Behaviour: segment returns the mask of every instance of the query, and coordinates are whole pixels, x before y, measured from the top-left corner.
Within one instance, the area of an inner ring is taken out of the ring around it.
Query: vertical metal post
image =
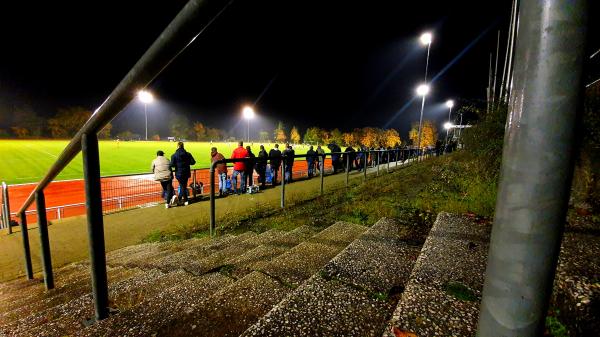
[[[500,181],[478,327],[477,336],[538,336],[542,335],[557,262],[568,203],[574,156],[576,111],[580,102],[582,66],[584,57],[587,21],[587,0],[564,1],[556,0],[521,0],[514,73],[507,121]]]
[[[391,172],[390,171],[390,152],[391,151],[387,150],[387,173]]]
[[[320,175],[320,195],[322,196],[324,193],[324,176],[325,162],[326,154],[322,154],[324,155],[320,155],[321,166]]]
[[[47,290],[54,289],[54,282],[51,259],[51,255],[48,235],[46,209],[44,191],[39,191],[35,193],[38,222],[38,226],[40,238],[41,252],[41,256],[45,286]]]
[[[8,233],[12,235],[12,233],[10,206],[8,189],[8,185],[6,185],[3,181],[2,185],[3,191],[3,210],[2,210],[4,214],[3,220],[8,229]]]
[[[210,224],[209,232],[211,239],[215,233],[213,232],[216,228],[216,217],[215,206],[216,208],[215,201],[215,184],[214,180],[215,167],[217,163],[218,162],[216,162],[211,165],[209,173],[210,179]]]
[[[401,150],[397,149],[395,151],[395,167],[399,166],[398,165],[398,162],[400,158],[400,151]]]
[[[192,193],[193,199],[196,199],[196,170],[193,170],[192,181]]]
[[[369,151],[365,151],[363,156],[364,160],[363,174],[364,180],[365,182],[367,179],[367,166],[368,158],[370,154],[370,152]]]
[[[285,207],[285,179],[285,171],[286,167],[285,162],[286,156],[282,156],[282,173],[281,192],[281,205],[280,205],[282,209]]]
[[[350,163],[350,157],[348,151],[346,154],[346,187],[350,186],[349,185],[349,181]]]
[[[86,201],[86,209],[88,230],[91,271],[92,291],[94,301],[95,315],[96,320],[101,320],[108,317],[108,288],[106,266],[105,245],[103,221],[99,155],[97,134],[93,133],[84,133],[82,136],[82,151]]]
[[[376,150],[377,155],[377,159],[376,163],[377,167],[377,176],[379,176],[380,166],[380,151],[378,150]]]
[[[20,225],[24,255],[25,268],[27,279],[33,279],[33,275],[31,257],[29,239],[27,225],[26,213],[22,212],[20,215]]]

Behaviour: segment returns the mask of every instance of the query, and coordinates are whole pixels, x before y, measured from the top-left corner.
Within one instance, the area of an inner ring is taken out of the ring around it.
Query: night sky
[[[254,135],[262,128],[271,131],[273,122],[281,118],[289,128],[294,124],[302,129],[313,125],[344,130],[366,126],[398,128],[404,140],[411,123],[418,120],[420,104],[416,101],[410,103],[416,85],[423,81],[426,49],[418,43],[418,37],[424,30],[434,33],[428,78],[435,78],[424,118],[435,119],[440,127],[448,111],[440,106],[448,98],[459,100],[484,100],[488,76],[489,53],[495,51],[497,31],[502,29],[501,54],[503,58],[511,0],[493,1],[249,1],[237,0],[179,58],[149,86],[159,100],[148,107],[150,133],[168,134],[166,121],[171,113],[181,113],[212,126],[234,131],[240,136],[246,125],[239,122],[243,104],[253,104],[263,92],[255,108],[260,117],[252,125]],[[156,1],[48,1],[41,4],[22,2],[0,5],[1,50],[0,55],[0,113],[7,114],[16,106],[28,105],[40,115],[51,116],[61,107],[80,105],[93,110],[101,103],[186,2],[182,0]],[[115,132],[125,129],[143,134],[143,108],[139,102],[134,102],[113,121]],[[592,42],[600,40],[594,26]],[[597,42],[589,50],[600,48]],[[499,73],[503,64],[500,58]]]

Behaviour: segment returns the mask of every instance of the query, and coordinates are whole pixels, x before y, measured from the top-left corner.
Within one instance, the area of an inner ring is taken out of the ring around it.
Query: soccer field
[[[36,182],[42,178],[68,143],[66,140],[0,140],[0,181],[4,181],[9,184]],[[151,162],[155,158],[157,150],[163,150],[168,158],[176,151],[176,143],[164,141],[138,141],[130,142],[109,140],[100,142],[99,147],[100,152],[101,172],[102,176],[111,175],[149,172]],[[210,164],[210,147],[215,146],[228,159],[238,143],[230,143],[186,142],[185,149],[192,153],[197,163],[192,168],[208,168]],[[57,176],[56,180],[74,179],[83,178],[81,153]],[[299,145],[294,147],[296,154],[304,154],[309,148],[305,146]],[[251,143],[254,154],[258,154],[260,143]],[[268,152],[274,145],[265,143],[265,147]]]

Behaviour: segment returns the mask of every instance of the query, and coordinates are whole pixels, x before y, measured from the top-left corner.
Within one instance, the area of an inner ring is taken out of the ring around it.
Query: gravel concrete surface
[[[383,336],[394,337],[390,329],[394,326],[403,331],[414,333],[418,336],[474,336],[478,318],[479,304],[484,278],[491,226],[489,222],[480,222],[468,217],[441,212],[438,216],[422,249],[419,257],[410,276],[410,280]],[[473,300],[462,300],[457,298],[457,294],[447,290],[450,283],[458,284],[474,297]]]

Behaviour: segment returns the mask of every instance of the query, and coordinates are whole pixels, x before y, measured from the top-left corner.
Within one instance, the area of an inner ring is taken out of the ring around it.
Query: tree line
[[[264,142],[274,141],[280,143],[290,142],[296,144],[304,143],[309,144],[325,144],[334,143],[345,146],[361,144],[370,147],[393,147],[397,145],[416,145],[418,136],[418,123],[412,125],[407,141],[403,142],[397,130],[372,127],[356,128],[351,131],[344,132],[336,128],[332,130],[323,129],[315,126],[307,128],[302,136],[300,130],[295,126],[287,130],[283,122],[279,121],[272,132],[264,130],[259,130],[259,141]],[[47,120],[28,108],[15,109],[11,115],[9,121],[0,121],[12,126],[8,129],[0,129],[0,138],[46,138],[65,139],[72,138],[81,127],[93,115],[91,111],[82,107],[60,108],[53,117]],[[200,141],[214,141],[237,140],[234,136],[222,129],[210,127],[199,121],[192,122],[184,115],[173,113],[169,120],[169,126],[170,136],[180,139]],[[143,139],[140,135],[128,130],[112,135],[112,124],[109,123],[98,135],[100,139],[117,138],[123,140],[132,140]],[[421,142],[422,146],[434,146],[437,139],[437,130],[435,124],[431,121],[424,121]],[[156,133],[148,137],[152,140],[161,140],[161,136]]]

